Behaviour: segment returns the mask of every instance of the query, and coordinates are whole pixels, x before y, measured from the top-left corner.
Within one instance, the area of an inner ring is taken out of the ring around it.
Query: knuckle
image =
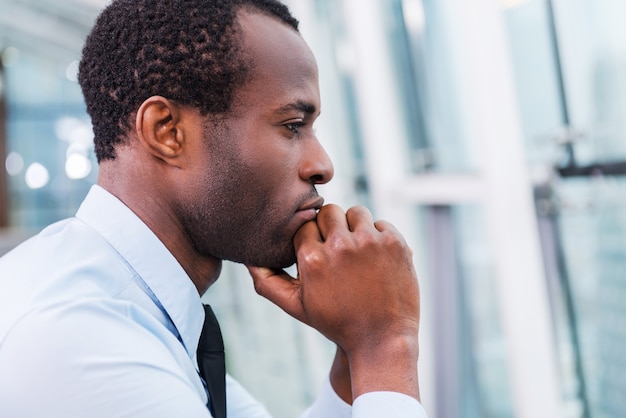
[[[314,269],[319,266],[323,265],[322,256],[319,251],[314,251],[310,249],[304,248],[299,251],[297,256],[298,260],[298,264],[301,266],[306,266]]]
[[[320,212],[325,212],[333,210],[342,210],[340,206],[336,204],[332,203],[330,203],[325,205],[321,208]]]
[[[346,211],[346,215],[350,217],[357,217],[355,218],[367,216],[371,217],[371,215],[370,210],[363,206],[353,206]]]
[[[338,213],[343,213],[343,211],[340,206],[339,206],[335,204],[327,204],[320,209],[318,213],[318,219],[324,219],[328,220],[333,218],[333,217],[337,216]]]
[[[370,230],[359,230],[354,232],[354,237],[359,246],[365,248],[371,248],[379,246],[380,242],[379,237]]]
[[[400,237],[393,233],[389,232],[386,232],[382,234],[383,240],[385,246],[394,249],[400,249],[404,247],[404,245],[403,241]]]
[[[343,234],[334,233],[329,235],[326,242],[332,252],[342,254],[347,252],[350,250],[350,246]]]
[[[391,247],[408,248],[407,244],[404,238],[401,234],[394,230],[388,229],[383,232],[382,235],[384,239],[385,244]]]

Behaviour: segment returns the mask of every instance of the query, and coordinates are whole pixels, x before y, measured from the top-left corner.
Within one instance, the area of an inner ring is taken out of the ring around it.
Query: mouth
[[[298,211],[306,211],[313,210],[317,212],[323,206],[324,202],[324,198],[317,196],[316,198],[304,204],[300,207],[299,206]]]
[[[309,222],[307,221],[315,220],[317,216],[317,212],[321,209],[324,203],[324,199],[318,196],[314,199],[305,203],[297,209],[296,213],[301,217],[304,222]]]

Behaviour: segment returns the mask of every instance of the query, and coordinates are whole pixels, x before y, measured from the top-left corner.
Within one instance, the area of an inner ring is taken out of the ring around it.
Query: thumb
[[[306,322],[300,295],[300,281],[294,278],[282,270],[274,270],[264,267],[260,267],[246,266],[253,280],[255,289],[258,294],[264,297],[282,309],[287,313],[302,322]]]

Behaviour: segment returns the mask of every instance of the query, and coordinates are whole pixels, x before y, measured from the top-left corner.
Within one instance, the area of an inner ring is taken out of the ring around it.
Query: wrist
[[[352,394],[350,371],[348,359],[344,351],[341,347],[337,346],[335,357],[330,372],[330,379],[331,385],[336,394],[345,402],[351,405],[353,401]]]
[[[399,336],[388,338],[383,341],[354,349],[347,355],[350,371],[352,394],[354,400],[362,394],[375,391],[389,391],[401,393],[411,396],[419,400],[419,388],[417,372],[417,363],[419,351],[417,336]]]

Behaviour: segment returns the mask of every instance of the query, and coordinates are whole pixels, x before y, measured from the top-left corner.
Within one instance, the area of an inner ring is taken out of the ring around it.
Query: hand
[[[418,397],[416,364],[418,348],[417,340],[419,319],[419,289],[416,275],[412,262],[412,253],[400,233],[390,224],[383,221],[373,222],[371,215],[364,207],[351,208],[345,215],[337,205],[327,205],[320,210],[316,221],[308,222],[297,233],[294,239],[298,264],[298,280],[284,273],[261,268],[249,267],[257,292],[279,306],[292,316],[313,327],[340,346],[346,353],[349,363],[354,397],[371,390],[395,390]]]

